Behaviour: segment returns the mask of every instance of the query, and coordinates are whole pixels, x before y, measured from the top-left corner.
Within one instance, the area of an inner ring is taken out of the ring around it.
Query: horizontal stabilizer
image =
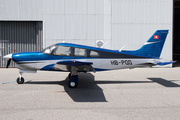
[[[156,64],[158,65],[165,65],[175,63],[177,61],[172,61],[170,62],[160,62]]]
[[[155,61],[153,62],[144,63],[142,64],[138,64],[139,66],[137,67],[145,67],[149,66],[150,67],[158,65],[162,65],[160,66],[165,65],[175,63],[177,61],[164,62],[159,61]]]

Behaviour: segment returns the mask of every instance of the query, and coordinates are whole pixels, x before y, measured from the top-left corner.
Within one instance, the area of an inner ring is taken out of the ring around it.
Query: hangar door
[[[180,66],[180,0],[174,0],[174,9],[173,24],[173,60],[177,62],[176,63],[172,65],[175,67]]]
[[[43,37],[42,30],[42,22],[40,21],[0,21],[0,67],[6,67],[7,62],[8,61],[3,59],[3,56],[12,53],[19,52],[34,51],[38,51],[42,50],[42,42],[43,40],[42,35]],[[9,67],[15,67],[15,63],[13,62],[12,61]]]

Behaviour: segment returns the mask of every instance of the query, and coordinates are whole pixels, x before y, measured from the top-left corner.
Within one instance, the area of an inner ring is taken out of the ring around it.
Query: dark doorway
[[[173,60],[176,61],[178,61],[174,64],[172,65],[175,67],[180,66],[180,0],[174,0],[174,8],[173,12],[174,10],[173,21]]]
[[[5,67],[7,62],[7,60],[4,60],[3,57],[5,55],[16,52],[36,51],[38,51],[42,50],[42,43],[43,39],[42,28],[42,21],[0,21],[0,67]],[[11,62],[10,66],[8,67],[15,67],[15,63]]]

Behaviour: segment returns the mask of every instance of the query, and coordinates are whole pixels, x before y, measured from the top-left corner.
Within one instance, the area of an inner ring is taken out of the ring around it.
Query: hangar
[[[0,67],[6,67],[6,61],[2,57],[3,55],[15,52],[32,51],[39,51],[46,47],[55,43],[65,42],[76,43],[85,45],[96,46],[96,42],[100,40],[105,43],[104,48],[119,50],[125,45],[127,46],[123,49],[137,49],[141,47],[156,30],[164,29],[168,29],[169,32],[161,57],[165,59],[174,60],[180,60],[180,48],[179,46],[180,42],[179,38],[180,38],[179,30],[180,26],[179,22],[180,20],[180,0],[107,0],[25,0],[0,0]],[[14,67],[14,63],[9,66]],[[165,67],[173,67],[169,65]]]

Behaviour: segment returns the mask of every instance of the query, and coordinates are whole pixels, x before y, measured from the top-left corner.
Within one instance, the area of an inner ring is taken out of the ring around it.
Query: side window
[[[74,55],[77,56],[82,56],[86,57],[87,55],[87,53],[86,49],[76,48],[74,50]]]
[[[57,55],[62,55],[67,56],[71,55],[71,48],[70,47],[58,46],[57,50],[52,54]]]
[[[90,57],[98,57],[99,55],[99,53],[95,51],[90,51]]]

